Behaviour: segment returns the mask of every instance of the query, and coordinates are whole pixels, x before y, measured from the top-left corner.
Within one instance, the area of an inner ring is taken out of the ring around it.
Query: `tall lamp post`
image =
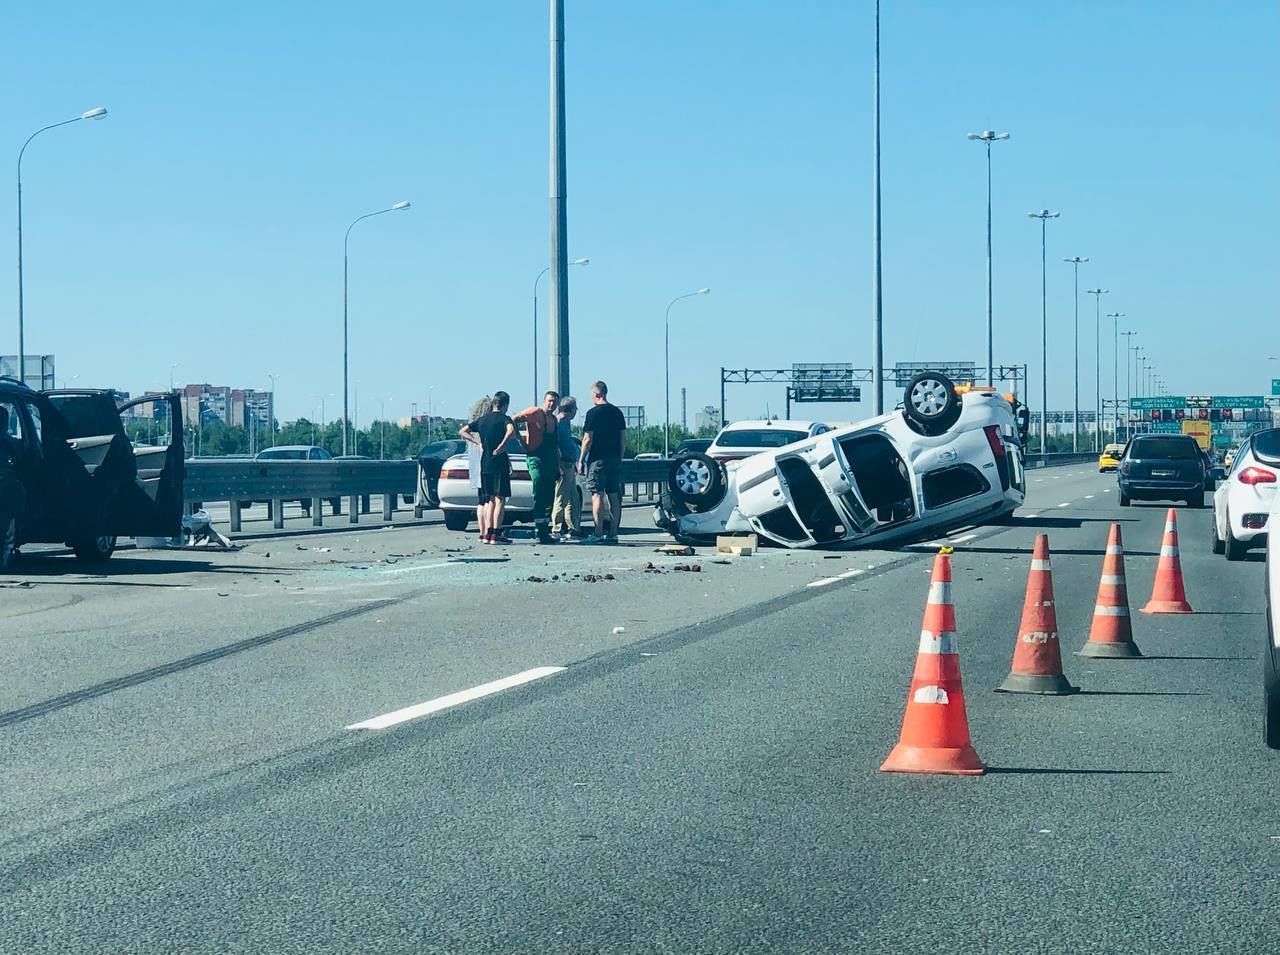
[[[271,382],[271,395],[268,407],[269,415],[269,423],[271,434],[273,448],[276,444],[275,402],[276,398],[276,376],[272,374],[267,375]]]
[[[1113,320],[1113,440],[1118,433],[1118,339],[1119,335],[1118,324],[1120,318],[1125,317],[1125,313],[1115,312],[1106,315]]]
[[[541,278],[552,270],[549,265],[541,271],[535,279],[533,291],[533,386],[534,390],[533,403],[536,405],[540,403],[540,398],[538,380],[538,288]],[[567,263],[570,265],[585,266],[590,264],[590,258],[580,258]]]
[[[42,127],[29,136],[19,151],[17,163],[17,247],[18,295],[18,378],[25,384],[24,287],[23,278],[22,196],[22,159],[28,145],[43,132],[85,120],[100,120],[106,117],[108,111],[103,107],[95,107],[74,118]]]
[[[1042,229],[1042,396],[1041,419],[1041,454],[1042,466],[1045,459],[1047,444],[1047,414],[1048,410],[1047,395],[1047,273],[1046,263],[1047,219],[1060,217],[1060,213],[1043,209],[1038,212],[1027,213],[1029,217],[1041,220]]]
[[[1109,290],[1100,288],[1086,289],[1087,294],[1095,296],[1095,439],[1095,451],[1101,452],[1101,423],[1102,419],[1100,377],[1100,303],[1101,295],[1108,294]]]
[[[878,416],[884,414],[884,384],[882,311],[881,226],[880,143],[880,1],[875,1],[874,35],[873,128],[873,277],[873,398],[874,414]]]
[[[393,401],[393,398],[383,398],[381,402],[380,419],[381,430],[380,441],[380,453],[379,460],[385,460],[385,428],[386,420],[385,409],[387,401]]]
[[[410,201],[398,201],[390,207],[357,217],[349,226],[344,237],[343,282],[343,410],[342,433],[342,455],[348,454],[348,270],[349,238],[353,227],[363,220],[390,212],[404,210],[410,208]]]
[[[1072,450],[1078,452],[1079,381],[1078,324],[1078,265],[1089,261],[1088,257],[1073,256],[1064,258],[1064,262],[1074,265],[1074,315],[1073,338],[1074,382],[1073,437]]]
[[[994,386],[993,319],[992,255],[992,222],[991,203],[992,187],[991,164],[991,146],[993,142],[1007,140],[1010,136],[1009,132],[997,133],[991,130],[986,130],[980,133],[967,133],[967,139],[981,141],[986,145],[987,177],[986,282],[987,355],[988,386]]]
[[[664,433],[664,458],[670,458],[669,436],[670,424],[670,393],[669,370],[669,317],[672,306],[678,301],[700,295],[710,294],[711,288],[703,288],[696,291],[678,296],[670,302],[666,309],[664,324],[664,390],[665,400]]]

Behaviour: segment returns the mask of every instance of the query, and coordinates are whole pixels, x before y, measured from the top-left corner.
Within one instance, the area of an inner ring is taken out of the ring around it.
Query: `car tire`
[[[1211,517],[1210,527],[1211,533],[1211,549],[1213,554],[1220,555],[1224,553],[1225,549],[1225,543],[1219,535],[1217,530],[1216,511]]]
[[[1204,507],[1204,494],[1202,490],[1199,494],[1191,496],[1187,498],[1187,503],[1190,508],[1201,509]]]
[[[466,510],[444,510],[444,520],[446,528],[451,531],[465,531],[471,520],[471,513]]]
[[[1271,749],[1280,749],[1280,672],[1277,672],[1276,652],[1269,633],[1264,653],[1264,738],[1266,746]]]
[[[938,436],[944,434],[958,421],[961,411],[961,398],[956,392],[954,383],[947,377],[939,373],[926,371],[911,377],[904,390],[903,413],[906,420],[927,436]]]
[[[77,559],[84,563],[100,563],[110,559],[116,547],[117,538],[108,534],[96,537],[74,542],[71,545]]]
[[[1248,549],[1247,545],[1234,537],[1231,527],[1228,512],[1227,519],[1227,536],[1225,542],[1225,556],[1228,561],[1236,562],[1244,560]]]
[[[14,562],[17,551],[17,519],[12,516],[0,530],[0,571],[7,570]]]
[[[1121,507],[1129,507],[1131,504],[1131,498],[1121,490],[1119,497],[1119,503]]]
[[[722,464],[703,452],[694,452],[672,462],[668,478],[668,488],[674,501],[685,505],[697,513],[712,509],[723,500],[726,490],[727,480]]]

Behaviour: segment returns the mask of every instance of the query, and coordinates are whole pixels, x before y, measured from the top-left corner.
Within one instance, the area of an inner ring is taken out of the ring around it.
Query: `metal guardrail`
[[[392,521],[398,494],[414,494],[417,486],[418,464],[414,461],[294,461],[194,460],[185,465],[184,500],[193,504],[209,501],[229,501],[232,533],[241,530],[241,502],[268,502],[275,528],[283,528],[283,501],[310,501],[313,526],[323,526],[322,506],[325,501],[334,502],[334,515],[341,515],[341,498],[350,498],[350,523],[358,523],[360,499],[376,493],[383,498],[383,521]]]
[[[1042,467],[1050,467],[1092,462],[1096,462],[1099,456],[1097,452],[1050,452],[1042,457],[1038,452],[1029,452],[1026,456],[1026,469],[1038,469]]]

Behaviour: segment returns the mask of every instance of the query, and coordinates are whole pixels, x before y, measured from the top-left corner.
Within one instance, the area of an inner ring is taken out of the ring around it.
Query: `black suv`
[[[88,390],[36,392],[13,378],[0,378],[0,420],[6,433],[0,436],[0,568],[7,566],[22,543],[65,543],[84,561],[101,561],[111,556],[119,536],[173,537],[181,532],[184,472],[182,428],[168,425],[182,419],[177,395],[150,396],[118,404],[114,391]],[[130,421],[138,437],[136,447],[125,428]]]
[[[1132,500],[1184,500],[1190,507],[1203,507],[1205,487],[1209,477],[1205,457],[1193,436],[1180,434],[1149,434],[1135,436],[1126,447],[1118,468],[1118,478],[1121,506],[1129,506]]]

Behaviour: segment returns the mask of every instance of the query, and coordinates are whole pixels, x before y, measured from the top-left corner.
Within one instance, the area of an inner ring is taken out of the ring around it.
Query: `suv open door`
[[[102,536],[175,536],[180,533],[183,506],[184,452],[180,402],[176,394],[151,395],[117,405],[113,391],[58,391],[45,393],[66,422],[69,447],[77,454],[90,475]]]

